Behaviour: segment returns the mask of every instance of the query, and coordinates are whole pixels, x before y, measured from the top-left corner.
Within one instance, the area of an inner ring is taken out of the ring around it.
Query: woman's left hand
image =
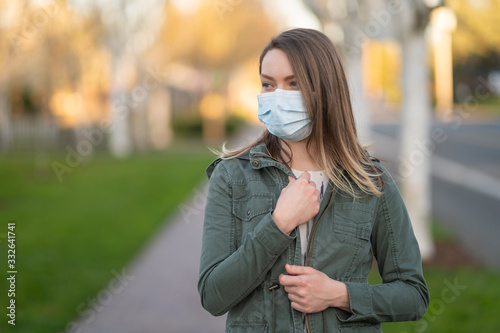
[[[291,302],[292,308],[304,313],[314,313],[322,311],[329,307],[336,307],[346,311],[350,312],[350,305],[347,288],[344,283],[331,279],[325,274],[309,266],[299,266],[286,264],[285,268],[290,275],[281,274],[279,278],[280,283],[285,289]]]

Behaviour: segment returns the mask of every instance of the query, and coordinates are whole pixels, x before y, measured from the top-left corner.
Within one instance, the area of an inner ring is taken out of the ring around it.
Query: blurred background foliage
[[[216,9],[212,2],[204,2],[188,11],[180,11],[174,3],[167,1],[154,1],[144,5],[143,11],[159,11],[162,15],[156,15],[148,25],[128,19],[133,3],[119,2],[114,6],[97,1],[77,2],[58,0],[36,2],[25,0],[14,3],[1,0],[0,60],[3,70],[0,76],[0,99],[4,127],[3,146],[4,150],[20,142],[38,141],[35,127],[51,132],[55,142],[46,142],[48,148],[59,148],[78,140],[78,134],[60,135],[66,130],[70,131],[83,127],[94,127],[108,118],[113,123],[113,111],[117,111],[116,101],[123,101],[128,113],[146,113],[155,123],[153,107],[147,101],[162,93],[167,96],[162,101],[162,108],[168,113],[166,126],[151,135],[164,138],[159,148],[165,148],[172,136],[171,130],[184,131],[187,120],[192,122],[192,129],[204,116],[197,111],[205,95],[214,94],[222,98],[222,106],[210,104],[205,118],[217,118],[220,113],[225,119],[238,110],[240,96],[228,96],[228,83],[238,75],[255,88],[258,84],[255,60],[263,46],[277,30],[267,16],[260,1],[244,1],[236,7]],[[110,135],[132,136],[130,145],[152,148],[158,140],[154,138],[134,137],[133,132],[148,129],[142,118],[131,115],[127,120],[129,129],[123,132],[117,129]],[[144,86],[144,82],[153,71],[160,76],[151,78],[162,86],[154,90]],[[216,133],[215,142],[219,142],[225,132]],[[33,118],[45,118],[35,124],[28,120]],[[254,66],[244,66],[250,59]]]
[[[478,84],[477,79],[480,75],[486,78],[490,77],[490,83],[496,94],[485,100],[481,101],[483,103],[497,103],[500,90],[499,78],[500,74],[500,1],[473,1],[453,0],[448,2],[449,7],[456,13],[457,19],[457,25],[456,30],[453,34],[453,51],[454,81],[456,89],[455,100],[459,102],[463,97],[464,91],[456,88],[463,84],[473,87]],[[493,108],[488,108],[489,111],[495,112]]]
[[[155,113],[147,101],[162,91],[170,97],[163,101],[168,112],[168,125],[148,137],[133,135],[152,126],[139,117],[128,116],[129,129],[123,132],[116,130],[117,135],[130,135],[130,145],[138,147],[165,148],[172,137],[172,130],[183,131],[190,120],[201,136],[202,129],[196,123],[223,115],[223,122],[232,116],[256,120],[254,113],[255,102],[249,102],[258,90],[258,81],[256,59],[263,46],[281,27],[269,17],[270,10],[260,1],[244,1],[235,6],[230,3],[205,1],[182,10],[175,1],[151,1],[143,6],[141,20],[146,15],[148,23],[124,19],[134,10],[134,2],[116,2],[115,7],[100,1],[74,1],[58,0],[36,1],[24,0],[13,3],[2,0],[0,4],[0,63],[3,69],[0,75],[0,102],[4,127],[2,145],[4,150],[13,145],[28,141],[59,148],[75,143],[79,137],[74,128],[94,126],[113,117],[113,101],[123,99],[130,113],[146,112],[153,123]],[[499,1],[485,1],[450,0],[446,3],[456,14],[458,25],[453,35],[454,85],[475,85],[479,75],[497,80],[500,58]],[[367,91],[383,90],[386,101],[397,107],[401,101],[400,83],[397,78],[400,73],[398,46],[388,40],[380,42],[374,41],[368,46],[373,49],[367,65],[375,69],[366,71]],[[152,71],[161,72],[161,89],[147,90],[142,98],[141,82]],[[222,98],[222,103],[208,104],[209,112],[199,112],[204,97],[213,93]],[[207,141],[220,142],[224,136],[223,126],[205,135]],[[50,132],[52,141],[39,137],[34,127]],[[145,13],[152,8],[158,13],[151,19]],[[121,97],[113,95],[119,85]],[[239,86],[239,92],[232,91],[230,86]],[[29,121],[39,117],[37,125]],[[125,27],[116,28],[117,22]]]

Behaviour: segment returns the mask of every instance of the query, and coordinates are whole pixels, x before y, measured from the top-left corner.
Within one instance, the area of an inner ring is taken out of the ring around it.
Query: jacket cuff
[[[290,236],[282,232],[278,227],[271,216],[271,212],[268,212],[254,230],[254,234],[261,244],[267,249],[269,254],[278,255],[282,253],[282,252],[286,250],[292,240],[295,239],[295,236]]]
[[[345,282],[348,292],[351,313],[342,310],[337,308],[335,310],[338,319],[342,322],[360,321],[361,320],[365,321],[372,317],[373,317],[372,292],[371,286],[367,283]]]

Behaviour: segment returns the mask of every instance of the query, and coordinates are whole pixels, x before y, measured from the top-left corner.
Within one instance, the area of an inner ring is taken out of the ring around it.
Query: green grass
[[[6,323],[7,285],[5,277],[0,282],[2,317],[0,324],[0,332],[62,332],[66,324],[78,316],[77,307],[96,293],[113,277],[113,271],[120,272],[167,218],[172,214],[179,213],[178,204],[189,195],[205,176],[204,170],[214,156],[201,148],[184,147],[161,153],[138,154],[123,160],[118,160],[100,152],[91,160],[75,168],[72,173],[64,174],[62,183],[58,181],[49,164],[54,161],[64,163],[65,155],[57,154],[32,154],[28,152],[18,152],[0,156],[0,173],[1,177],[0,194],[0,234],[2,262],[6,261],[7,243],[5,238],[7,231],[7,223],[12,220],[16,222],[16,267],[18,271],[16,285],[16,309],[17,315],[15,328]],[[3,278],[6,264],[2,263]]]
[[[490,98],[484,99],[477,98],[477,99],[473,101],[479,103],[479,107],[477,111],[484,112],[488,114],[496,116],[500,115],[500,96],[491,96]],[[460,104],[457,105],[460,106]]]
[[[475,332],[496,333],[500,327],[500,318],[498,314],[500,310],[499,298],[500,300],[500,272],[487,269],[459,268],[448,269],[424,267],[424,274],[427,282],[431,297],[429,308],[424,318],[416,322],[384,323],[382,326],[385,333],[434,333],[451,332],[456,333]],[[370,277],[370,283],[375,284],[381,282],[378,274],[375,270]]]
[[[463,333],[474,332],[497,333],[500,327],[500,301],[500,271],[486,268],[459,267],[453,268],[442,268],[434,266],[423,266],[424,274],[429,290],[431,298],[426,315],[418,322],[382,323],[384,333],[440,333],[444,332]],[[454,232],[435,219],[431,225],[431,229],[434,240],[443,243],[452,243],[457,242]],[[378,270],[373,268],[368,278],[370,284],[378,284],[382,282]]]
[[[449,228],[447,227],[441,222],[435,218],[432,220],[431,227],[431,233],[433,238],[435,242],[451,243],[456,242],[456,236],[454,232]]]

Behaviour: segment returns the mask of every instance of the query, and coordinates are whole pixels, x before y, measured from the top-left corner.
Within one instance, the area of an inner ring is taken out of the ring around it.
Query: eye
[[[270,84],[266,82],[262,82],[262,87],[266,89],[271,87],[271,85]]]
[[[292,81],[291,83],[290,81],[290,86],[294,88],[298,88],[298,84],[297,81]]]

